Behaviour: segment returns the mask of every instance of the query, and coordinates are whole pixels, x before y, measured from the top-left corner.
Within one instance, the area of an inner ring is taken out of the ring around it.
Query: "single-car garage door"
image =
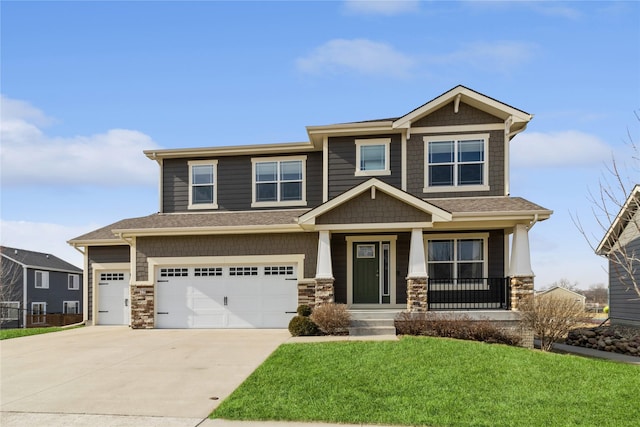
[[[129,325],[130,321],[130,273],[127,271],[115,271],[113,272],[104,272],[100,273],[97,289],[98,305],[97,324],[102,325]]]
[[[176,266],[158,268],[156,272],[157,288],[155,323],[156,328],[286,328],[297,307],[297,280],[296,267],[292,265],[242,265],[238,266]]]

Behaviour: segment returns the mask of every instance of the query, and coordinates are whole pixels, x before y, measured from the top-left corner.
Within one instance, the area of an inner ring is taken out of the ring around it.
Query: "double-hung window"
[[[390,148],[391,138],[377,138],[375,139],[364,139],[355,141],[356,147],[356,165],[355,176],[361,176],[391,175],[389,162],[390,152]]]
[[[425,185],[424,192],[443,191],[456,191],[463,190],[468,191],[489,190],[487,159],[489,134],[480,135],[440,136],[424,137],[425,147]]]
[[[63,314],[79,314],[79,301],[63,301]]]
[[[69,274],[68,277],[68,290],[79,290],[79,275],[75,274]]]
[[[487,235],[462,235],[458,236],[437,236],[429,237],[427,241],[427,265],[429,279],[451,283],[466,283],[471,279],[481,279],[487,277]]]
[[[35,271],[35,288],[44,289],[48,289],[49,287],[49,272],[45,271]]]
[[[189,161],[189,209],[217,209],[217,160],[199,160],[197,161]]]
[[[295,156],[283,158],[252,158],[253,171],[252,207],[291,206],[306,206],[306,187],[305,183],[306,169],[306,156]]]

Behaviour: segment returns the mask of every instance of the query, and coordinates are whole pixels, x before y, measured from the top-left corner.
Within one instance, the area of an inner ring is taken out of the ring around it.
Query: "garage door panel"
[[[163,328],[286,328],[290,320],[295,314],[297,303],[297,283],[294,266],[278,266],[238,265],[240,266],[173,267],[161,268],[157,272],[159,278],[158,285],[156,327]]]
[[[98,304],[97,324],[102,325],[128,325],[130,321],[130,274],[126,270],[119,272],[103,272],[99,274],[98,291]]]

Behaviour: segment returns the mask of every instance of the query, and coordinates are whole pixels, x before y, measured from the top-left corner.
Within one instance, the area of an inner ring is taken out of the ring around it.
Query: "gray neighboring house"
[[[457,86],[399,117],[306,127],[308,139],[303,142],[149,150],[143,153],[159,166],[159,211],[149,216],[124,219],[68,241],[83,252],[87,298],[86,320],[90,323],[129,325],[133,328],[286,328],[298,304],[344,303],[351,311],[384,312],[443,310],[467,311],[495,318],[516,318],[519,301],[533,294],[533,272],[531,268],[528,232],[537,222],[548,219],[553,211],[511,194],[509,150],[512,139],[526,128],[533,115],[463,86]],[[220,143],[212,134],[212,144]]]
[[[636,290],[640,285],[640,185],[636,185],[630,194],[614,221],[596,250],[599,255],[606,256],[609,260],[609,315],[612,324],[640,326],[640,296]]]
[[[83,270],[55,256],[50,254],[3,246],[1,246],[1,287],[0,304],[1,322],[2,328],[13,328],[31,326],[48,325],[47,315],[58,314],[83,314]]]

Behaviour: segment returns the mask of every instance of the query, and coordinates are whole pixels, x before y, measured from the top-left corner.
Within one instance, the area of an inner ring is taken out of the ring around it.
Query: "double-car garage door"
[[[297,275],[295,265],[180,266],[160,266],[156,271],[155,328],[286,328],[297,307]]]

